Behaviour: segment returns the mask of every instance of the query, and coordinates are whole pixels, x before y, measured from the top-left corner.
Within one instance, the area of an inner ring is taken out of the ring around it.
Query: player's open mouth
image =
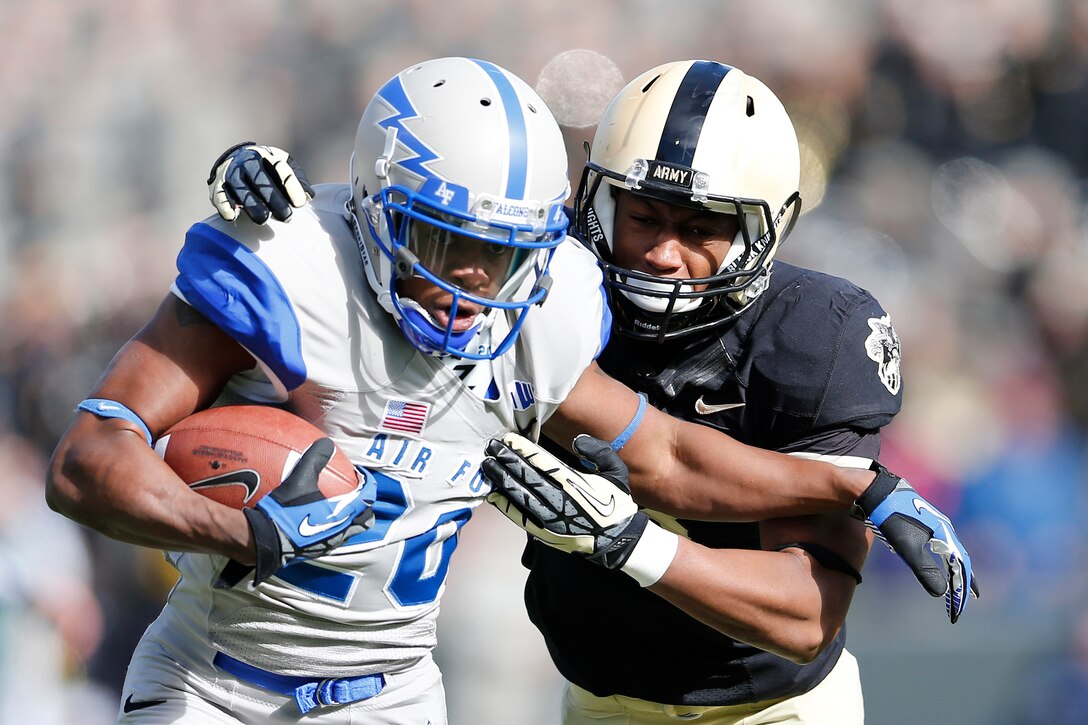
[[[475,322],[477,317],[482,310],[479,306],[462,300],[458,306],[457,313],[450,326],[450,316],[451,304],[445,304],[429,311],[431,315],[440,328],[450,327],[453,332],[463,332],[471,328]]]

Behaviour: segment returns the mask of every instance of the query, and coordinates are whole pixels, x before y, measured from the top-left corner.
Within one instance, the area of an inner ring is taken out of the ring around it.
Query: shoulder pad
[[[844,279],[776,262],[770,286],[757,310],[747,334],[753,362],[749,383],[752,393],[759,391],[759,399],[772,402],[775,410],[817,430],[848,424],[858,428],[876,429],[888,423],[901,407],[902,392],[900,343],[888,315],[870,293]]]
[[[277,278],[260,257],[245,244],[207,223],[198,223],[189,229],[177,262],[178,274],[173,289],[187,302],[247,349],[278,378],[286,390],[292,390],[306,380],[306,371],[301,352],[301,329],[288,296]]]

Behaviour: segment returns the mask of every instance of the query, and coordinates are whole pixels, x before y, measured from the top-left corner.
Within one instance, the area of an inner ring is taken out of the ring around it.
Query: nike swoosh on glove
[[[936,597],[944,596],[950,623],[956,623],[965,611],[971,595],[978,598],[979,591],[970,556],[960,540],[949,518],[919,494],[908,482],[875,461],[871,467],[878,475],[855,503],[854,516],[864,521],[911,569],[927,592]]]
[[[649,523],[648,517],[639,510],[629,493],[626,467],[607,443],[583,435],[576,439],[575,451],[596,467],[599,473],[580,473],[570,468],[536,444],[515,433],[509,433],[501,440],[491,440],[486,448],[488,456],[480,466],[484,476],[493,485],[488,501],[516,524],[544,543],[561,550],[578,555],[609,569],[621,568],[625,564]]]
[[[327,555],[349,538],[368,529],[374,521],[373,506],[377,489],[376,479],[366,471],[361,471],[358,485],[352,491],[332,497],[325,497],[318,487],[318,478],[336,449],[331,439],[323,438],[314,442],[302,455],[288,477],[254,506],[243,511],[254,537],[256,552],[256,561],[253,583],[258,584],[269,578],[283,566],[295,560],[316,558]],[[252,568],[230,561],[216,582],[217,589],[235,586]]]

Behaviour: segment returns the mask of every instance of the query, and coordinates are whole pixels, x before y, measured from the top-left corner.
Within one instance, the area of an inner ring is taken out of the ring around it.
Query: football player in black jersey
[[[842,279],[772,260],[799,215],[799,149],[792,123],[778,98],[759,80],[718,62],[686,61],[658,66],[635,79],[612,101],[599,124],[575,203],[575,232],[598,256],[606,277],[615,334],[599,360],[600,367],[672,415],[714,428],[750,445],[851,466],[870,467],[879,454],[880,431],[900,409],[902,391],[899,342],[889,316],[869,293]],[[845,619],[872,537],[847,511],[745,523],[710,523],[694,501],[677,519],[645,511],[605,517],[596,503],[626,496],[625,472],[610,446],[584,440],[575,447],[601,475],[580,475],[528,442],[507,437],[507,445],[493,444],[483,470],[497,487],[492,502],[533,535],[526,550],[528,611],[569,685],[563,705],[564,725],[630,725],[692,719],[715,723],[862,723],[865,713],[856,659],[845,649]],[[675,552],[667,564],[656,562],[652,582],[615,571],[614,560],[640,555],[651,530],[656,551]],[[930,592],[946,594],[952,622],[959,617],[973,584],[969,566]],[[902,504],[938,514],[905,483],[880,468],[887,486],[900,487]],[[953,533],[930,544],[949,563],[966,557]],[[939,539],[952,525],[936,515],[929,525]],[[884,517],[860,502],[871,523],[887,525]],[[674,548],[660,534],[661,528],[679,534]],[[600,616],[572,616],[594,607]]]
[[[900,347],[888,315],[870,294],[842,279],[771,260],[799,215],[799,150],[792,123],[776,96],[757,79],[720,63],[685,61],[657,67],[635,79],[611,102],[597,130],[576,200],[575,232],[596,252],[605,271],[616,332],[599,361],[602,369],[647,397],[649,405],[720,430],[747,444],[865,468],[879,455],[880,430],[901,408]],[[872,537],[847,511],[748,523],[713,523],[691,519],[667,520],[647,510],[651,519],[681,534],[680,550],[660,580],[647,589],[617,571],[603,571],[593,562],[531,539],[523,559],[530,570],[525,597],[531,619],[543,634],[553,659],[568,682],[563,723],[647,723],[689,718],[709,722],[861,723],[864,709],[857,663],[845,648],[844,620]],[[589,603],[601,612],[600,618],[570,615]],[[706,548],[684,552],[688,540]]]
[[[772,260],[799,215],[799,153],[793,125],[779,100],[763,83],[735,68],[705,60],[660,65],[636,78],[613,100],[600,122],[576,200],[574,230],[598,256],[605,273],[615,333],[599,362],[602,368],[667,413],[714,428],[748,445],[878,471],[875,481],[853,510],[744,523],[712,504],[710,492],[680,491],[654,501],[639,492],[640,511],[626,492],[626,472],[613,451],[639,439],[638,419],[611,444],[580,437],[574,447],[599,475],[580,473],[516,435],[494,444],[484,472],[497,488],[492,502],[532,534],[523,559],[530,569],[525,600],[557,666],[569,683],[563,707],[565,725],[657,723],[691,719],[716,723],[746,722],[860,723],[864,715],[857,663],[844,647],[846,614],[872,539],[860,518],[885,535],[932,595],[944,595],[952,622],[962,614],[974,585],[969,559],[946,517],[877,463],[881,428],[898,412],[901,403],[900,348],[889,317],[869,293],[841,279]],[[223,202],[224,185],[248,215],[262,200],[220,176],[211,191]],[[260,192],[275,197],[275,182]]]

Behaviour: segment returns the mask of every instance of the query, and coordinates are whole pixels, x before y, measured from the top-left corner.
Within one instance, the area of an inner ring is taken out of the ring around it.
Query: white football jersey
[[[451,361],[421,354],[405,340],[391,316],[379,307],[367,281],[345,207],[351,193],[347,185],[319,185],[312,205],[295,211],[290,223],[227,223],[215,217],[191,227],[178,260],[179,275],[172,290],[243,344],[259,362],[259,367],[232,380],[229,391],[252,401],[280,404],[322,427],[356,464],[373,471],[378,481],[374,526],[324,558],[291,564],[255,589],[243,583],[228,591],[211,587],[226,559],[202,554],[167,554],[182,574],[158,624],[188,633],[249,664],[282,674],[324,677],[394,671],[426,654],[435,644],[439,602],[458,533],[489,490],[479,470],[487,440],[518,429],[532,438],[605,344],[610,322],[594,257],[571,239],[559,245],[551,264],[552,287],[545,302],[529,312],[515,347],[492,362]],[[500,340],[510,325],[500,314],[494,336]]]

